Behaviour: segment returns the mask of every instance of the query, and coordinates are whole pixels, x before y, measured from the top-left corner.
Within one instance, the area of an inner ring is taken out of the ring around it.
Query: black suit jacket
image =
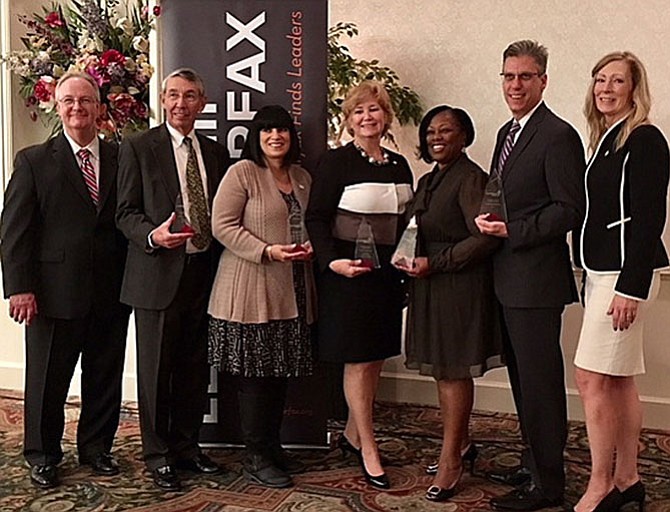
[[[508,236],[494,256],[494,277],[496,294],[503,305],[510,307],[558,307],[576,301],[578,297],[569,256],[566,234],[579,226],[583,217],[585,205],[583,180],[585,167],[583,144],[575,129],[552,112],[542,103],[532,115],[521,132],[503,169],[503,186],[508,212]],[[510,121],[499,130],[491,170],[496,165],[503,143],[511,125]]]
[[[121,293],[122,302],[138,308],[159,310],[166,309],[172,302],[176,294],[184,267],[185,257],[185,245],[171,250],[161,248],[153,250],[148,247],[147,240],[148,234],[167,219],[175,209],[175,202],[180,190],[178,174],[169,132],[164,124],[137,136],[128,138],[122,143],[119,156],[117,225],[129,240],[128,258]],[[229,155],[225,147],[201,135],[197,135],[201,150],[208,182],[208,197],[210,205],[222,177],[229,165]],[[214,239],[212,245],[212,278],[221,248]]]
[[[6,191],[1,230],[1,256],[5,297],[20,293],[35,292],[39,314],[55,318],[71,319],[84,317],[92,308],[106,309],[118,305],[127,244],[125,239],[115,227],[117,154],[116,146],[100,141],[99,205],[97,211],[90,197],[74,153],[65,136],[61,134],[44,143],[21,150],[15,158],[14,170]]]

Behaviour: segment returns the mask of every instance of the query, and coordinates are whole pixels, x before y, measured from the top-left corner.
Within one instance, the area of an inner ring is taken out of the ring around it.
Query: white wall
[[[447,103],[465,108],[474,120],[478,135],[469,155],[487,168],[497,129],[509,116],[500,92],[501,53],[510,41],[523,38],[537,39],[549,48],[549,82],[545,97],[550,107],[585,134],[581,110],[591,67],[599,57],[610,51],[626,49],[636,52],[646,65],[650,76],[654,101],[653,118],[666,134],[670,136],[670,100],[663,89],[670,81],[670,69],[663,43],[670,23],[670,13],[664,0],[630,2],[626,0],[556,1],[509,0],[505,2],[478,0],[467,2],[452,0],[330,0],[331,24],[341,21],[356,22],[361,32],[356,39],[344,41],[356,57],[370,59],[377,58],[397,71],[402,79],[423,97],[427,107]],[[670,423],[670,352],[666,349],[670,327],[670,277],[665,276],[653,317],[646,330],[647,374],[638,380],[646,409],[645,425],[667,428]],[[380,396],[387,399],[428,403],[436,403],[433,381],[404,370],[401,357],[387,363]],[[0,307],[0,388],[22,388],[23,349],[22,330],[7,318]],[[495,370],[477,382],[477,406],[484,409],[513,411],[505,370]],[[581,417],[581,408],[573,390],[571,361],[581,321],[581,307],[576,305],[569,307],[564,318],[563,346],[566,354],[567,382],[570,388],[570,413],[573,418]],[[12,104],[13,150],[44,140],[45,132],[28,119],[20,101]],[[32,0],[0,0],[9,4],[12,48],[18,48],[22,27],[16,20],[16,14],[37,11],[43,2]],[[426,171],[428,167],[412,158],[416,140],[416,128],[395,129],[401,152],[408,156],[417,176]],[[131,326],[126,367],[125,396],[134,399],[134,336]]]

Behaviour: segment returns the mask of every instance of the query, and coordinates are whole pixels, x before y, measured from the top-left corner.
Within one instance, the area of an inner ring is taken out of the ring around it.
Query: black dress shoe
[[[168,491],[177,491],[181,489],[181,483],[174,467],[169,465],[165,465],[154,469],[152,472],[152,477],[155,484],[162,489]]]
[[[552,499],[547,498],[535,484],[531,482],[512,491],[502,496],[491,498],[491,507],[497,510],[512,511],[534,511],[549,507],[553,507],[562,505],[564,499],[560,498]]]
[[[357,451],[358,461],[363,472],[366,482],[372,486],[377,488],[386,490],[391,488],[390,482],[387,475],[384,472],[379,475],[371,475],[367,470],[363,456],[362,452],[360,449]]]
[[[433,485],[428,489],[426,493],[425,498],[430,501],[439,502],[445,501],[453,497],[456,493],[456,488],[462,476],[463,472],[463,466],[461,466],[460,471],[458,477],[454,483],[448,488],[444,488],[437,486]]]
[[[111,454],[107,453],[99,453],[91,460],[84,463],[90,466],[95,474],[103,476],[111,476],[119,474],[120,471],[117,463]]]
[[[59,485],[58,473],[55,465],[46,464],[48,465],[32,465],[30,472],[30,478],[32,483],[36,486],[45,489],[52,488]]]
[[[478,456],[478,451],[477,446],[473,443],[469,443],[465,449],[461,451],[461,455],[464,465],[467,463],[469,466],[469,471],[470,475],[474,475],[474,468],[476,459]],[[434,461],[426,466],[425,470],[426,474],[432,475],[436,475],[438,471],[439,467],[439,461]]]
[[[303,473],[306,469],[306,465],[294,455],[282,448],[278,448],[273,450],[272,451],[271,456],[274,463],[281,470],[291,475]]]
[[[181,459],[176,464],[176,468],[191,471],[208,475],[214,475],[219,473],[223,470],[219,465],[210,459],[207,455],[201,454],[196,454],[195,456],[189,459]]]
[[[532,475],[528,469],[522,466],[516,466],[518,467],[507,469],[500,469],[487,472],[486,478],[496,483],[517,487],[529,483]]]
[[[274,488],[285,488],[293,485],[293,481],[289,474],[275,465],[272,460],[262,455],[256,454],[250,454],[245,459],[243,463],[243,475],[250,482],[267,487]]]

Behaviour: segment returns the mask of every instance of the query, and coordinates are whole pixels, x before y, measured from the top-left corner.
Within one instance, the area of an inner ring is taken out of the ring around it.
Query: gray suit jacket
[[[121,146],[119,156],[117,225],[129,241],[128,257],[121,294],[122,302],[138,308],[159,310],[166,309],[175,297],[184,267],[186,257],[185,246],[170,250],[162,248],[152,250],[147,244],[148,234],[167,219],[175,209],[175,202],[180,190],[178,174],[169,132],[164,124],[139,135],[125,139]],[[225,147],[201,135],[197,135],[200,145],[208,181],[209,201],[214,197],[219,183],[229,164],[229,154]],[[215,264],[222,248],[214,240],[211,255],[212,280]]]
[[[517,140],[503,170],[503,185],[509,219],[507,227],[509,235],[494,256],[494,278],[496,295],[503,305],[509,307],[559,307],[578,299],[566,238],[568,232],[580,226],[585,210],[584,185],[583,181],[585,166],[583,145],[577,132],[572,126],[558,117],[542,103],[531,116]],[[495,165],[511,123],[511,120],[499,130],[491,167]]]

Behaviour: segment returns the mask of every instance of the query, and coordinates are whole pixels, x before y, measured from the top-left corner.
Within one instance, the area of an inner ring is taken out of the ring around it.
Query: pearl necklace
[[[385,149],[381,147],[382,153],[382,159],[378,160],[371,156],[367,154],[363,147],[358,144],[359,143],[354,142],[355,148],[360,152],[361,156],[365,159],[371,164],[375,166],[379,166],[388,165],[390,161],[389,155]]]

